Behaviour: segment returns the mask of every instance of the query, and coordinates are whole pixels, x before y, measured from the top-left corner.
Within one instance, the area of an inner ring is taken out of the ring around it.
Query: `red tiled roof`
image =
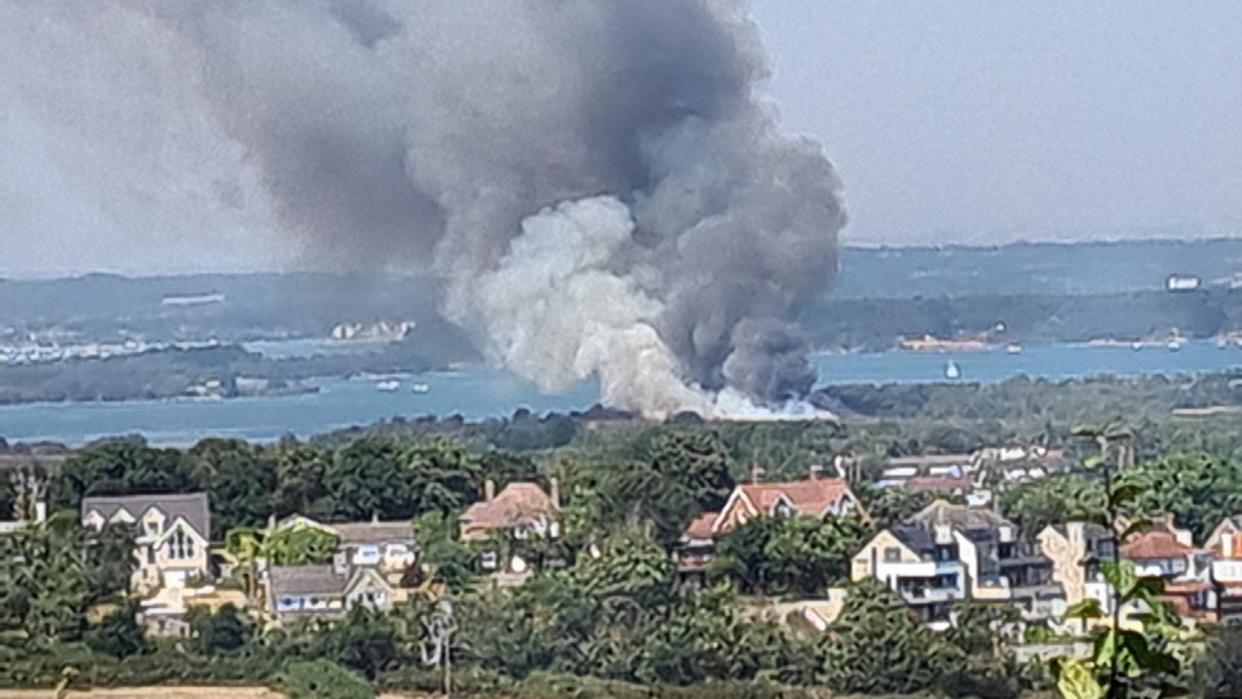
[[[477,502],[469,507],[460,517],[461,522],[471,528],[493,529],[514,527],[529,518],[552,515],[556,509],[550,497],[537,484],[526,482],[516,482],[508,485],[490,501]]]
[[[739,487],[749,502],[763,514],[769,514],[774,504],[783,496],[797,513],[812,516],[819,516],[831,506],[837,503],[848,489],[847,481],[841,479],[816,479],[789,482],[741,484]]]
[[[1121,547],[1121,552],[1124,557],[1131,560],[1148,560],[1181,558],[1197,550],[1180,542],[1173,533],[1163,529],[1154,529],[1142,533]]]
[[[685,532],[684,536],[688,539],[707,539],[711,538],[713,524],[720,513],[714,512],[710,512],[701,515],[692,520]]]

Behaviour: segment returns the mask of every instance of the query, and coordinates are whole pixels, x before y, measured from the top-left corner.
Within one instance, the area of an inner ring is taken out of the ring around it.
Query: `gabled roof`
[[[849,490],[847,482],[843,479],[814,479],[784,482],[740,484],[738,489],[749,505],[763,515],[770,514],[775,504],[783,499],[796,513],[811,516],[821,516],[830,508],[838,503]]]
[[[331,565],[272,566],[269,573],[273,597],[312,595],[339,595],[343,593],[350,579],[346,576],[338,575]]]
[[[718,512],[709,512],[701,515],[692,520],[686,530],[683,538],[691,540],[699,540],[710,539],[712,535],[713,526],[719,514]]]
[[[341,545],[376,545],[392,543],[401,543],[412,544],[415,536],[412,521],[391,521],[389,522],[361,522],[334,524],[326,525],[338,533]]]
[[[90,496],[83,498],[81,506],[81,515],[83,522],[91,512],[97,512],[106,520],[111,520],[116,513],[123,509],[137,520],[141,520],[144,514],[154,508],[163,514],[170,525],[179,518],[183,519],[195,532],[205,539],[211,540],[209,496],[204,492],[183,494],[161,494],[114,496]]]
[[[955,504],[942,500],[936,500],[910,518],[909,523],[930,527],[945,525],[961,530],[995,529],[1003,526],[1014,527],[1013,523],[990,509],[978,508]]]
[[[1153,529],[1139,534],[1121,546],[1121,553],[1124,558],[1132,560],[1151,560],[1183,558],[1190,554],[1199,552],[1199,550],[1180,542],[1173,533],[1165,529]]]
[[[555,513],[556,508],[550,496],[537,484],[529,482],[517,482],[510,484],[491,500],[474,503],[459,518],[460,522],[468,527],[490,529],[509,528],[517,526],[528,520],[541,517],[550,517]]]

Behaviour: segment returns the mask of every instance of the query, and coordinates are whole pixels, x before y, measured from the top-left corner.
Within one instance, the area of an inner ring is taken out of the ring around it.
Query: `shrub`
[[[372,699],[376,696],[373,689],[361,675],[329,661],[320,660],[290,663],[277,679],[278,687],[292,699]]]

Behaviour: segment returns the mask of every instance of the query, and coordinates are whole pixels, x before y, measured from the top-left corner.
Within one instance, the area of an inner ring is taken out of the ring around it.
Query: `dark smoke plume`
[[[708,415],[729,412],[720,395],[767,405],[805,396],[815,379],[793,319],[798,307],[830,285],[837,266],[837,234],[845,221],[836,174],[817,143],[784,134],[754,90],[768,73],[759,41],[742,3],[718,0],[114,0],[101,3],[160,33],[151,50],[171,51],[218,126],[244,153],[284,230],[319,261],[429,269],[444,281],[446,316],[468,329],[486,355],[551,390],[596,373],[608,403],[660,416],[688,408]]]

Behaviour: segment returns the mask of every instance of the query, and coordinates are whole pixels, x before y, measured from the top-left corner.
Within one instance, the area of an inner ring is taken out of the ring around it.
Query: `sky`
[[[841,174],[851,221],[843,235],[848,244],[1002,243],[1020,239],[1080,239],[1242,234],[1242,2],[1047,1],[1037,3],[755,0],[754,15],[771,58],[773,77],[765,88],[788,128],[819,140]],[[60,15],[60,4],[0,1],[0,276],[33,276],[101,270],[141,273],[278,267],[298,257],[280,245],[245,152],[220,135],[153,33],[122,13],[104,12],[91,23],[90,35]],[[152,95],[185,106],[170,117],[150,110]]]

